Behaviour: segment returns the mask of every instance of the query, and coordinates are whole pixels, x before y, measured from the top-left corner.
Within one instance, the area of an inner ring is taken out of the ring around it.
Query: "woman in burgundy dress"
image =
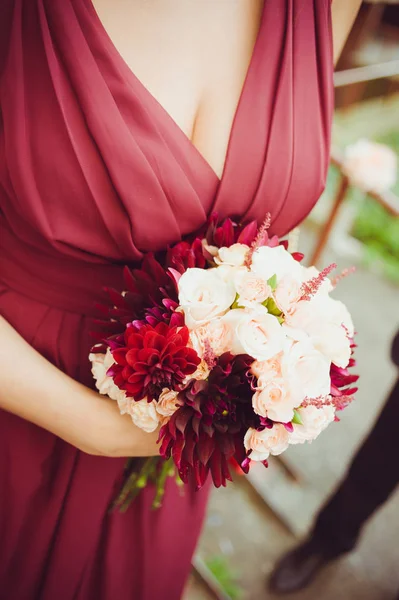
[[[332,57],[330,0],[238,0],[207,2],[179,0],[2,0],[0,10],[0,473],[0,598],[10,600],[155,600],[180,598],[205,511],[207,491],[180,493],[171,480],[161,510],[151,513],[152,489],[146,489],[125,514],[107,512],[118,487],[126,456],[156,455],[155,437],[138,431],[128,417],[121,417],[115,404],[94,392],[88,357],[96,302],[101,300],[103,286],[122,287],[121,267],[139,260],[145,251],[162,249],[201,226],[211,211],[262,220],[268,211],[272,214],[272,233],[285,234],[307,215],[323,189],[328,161],[332,99]],[[360,0],[334,0],[339,47]]]

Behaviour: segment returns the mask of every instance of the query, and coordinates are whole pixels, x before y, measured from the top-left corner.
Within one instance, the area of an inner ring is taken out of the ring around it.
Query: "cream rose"
[[[244,306],[264,302],[271,294],[271,288],[264,279],[246,269],[241,269],[235,274],[234,281],[235,289],[239,297],[238,303]]]
[[[169,417],[173,415],[176,411],[182,404],[178,398],[178,392],[171,390],[167,388],[163,388],[161,393],[156,404],[156,411],[161,415],[165,417]]]
[[[288,275],[294,278],[300,278],[302,266],[294,259],[290,253],[285,250],[283,246],[280,245],[272,248],[265,246],[261,247],[255,251],[252,257],[251,271],[265,279],[266,281],[276,274],[278,281],[285,276]]]
[[[288,433],[284,426],[280,424],[274,424],[273,428],[259,431],[250,427],[247,431],[244,438],[244,445],[247,451],[251,450],[250,459],[256,461],[266,461],[270,454],[275,455],[279,455],[287,449],[289,437]]]
[[[334,420],[335,414],[335,409],[332,405],[327,405],[320,408],[311,405],[304,408],[299,408],[298,413],[302,421],[302,424],[293,424],[294,431],[289,434],[289,443],[294,444],[310,442],[317,438],[320,433]]]
[[[245,264],[247,253],[248,255],[249,248],[247,245],[236,243],[229,247],[223,247],[219,249],[218,253],[215,257],[215,263],[220,264],[229,265],[235,267],[240,267]]]
[[[181,277],[178,284],[179,292],[179,303],[184,313],[186,325],[192,329],[224,314],[234,302],[236,294],[232,281],[224,278],[219,274],[217,268],[207,270],[196,268],[190,268]]]
[[[263,382],[263,378],[260,378],[263,384],[261,388],[256,391],[252,399],[252,405],[255,413],[263,417],[267,417],[274,421],[285,423],[290,422],[294,416],[294,410],[303,400],[303,398],[298,398],[295,388],[293,388],[288,380],[280,378],[272,378]]]
[[[121,399],[121,394],[125,395],[115,384],[112,378],[107,375],[108,369],[115,363],[111,353],[110,349],[108,348],[105,354],[101,353],[90,353],[89,358],[92,364],[91,370],[94,378],[96,387],[101,394],[108,395],[111,399],[116,400]]]
[[[150,433],[156,430],[159,424],[159,418],[156,407],[156,401],[147,402],[146,398],[139,401],[132,401],[127,412],[131,417],[134,424],[145,432]]]
[[[331,384],[330,373],[331,361],[314,347],[308,340],[304,342],[296,342],[291,347],[284,355],[282,366],[283,376],[286,380],[291,382],[293,387],[297,390],[302,400],[306,397],[311,398],[315,398],[329,394]]]
[[[227,323],[232,327],[233,335],[233,341],[231,350],[233,354],[247,354],[251,356],[256,360],[261,361],[268,360],[277,354],[283,349],[285,338],[283,331],[276,317],[268,313],[267,310],[262,307],[258,310],[248,310],[238,309],[232,310],[223,317],[223,321]]]
[[[219,248],[216,246],[210,245],[208,244],[206,239],[205,238],[201,240],[201,241],[203,249],[207,252],[212,256],[214,257],[218,254]]]

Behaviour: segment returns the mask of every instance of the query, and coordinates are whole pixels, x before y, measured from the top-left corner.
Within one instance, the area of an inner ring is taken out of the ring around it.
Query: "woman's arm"
[[[346,41],[358,13],[362,0],[332,0],[333,41],[334,55],[334,64],[336,64],[345,44]]]
[[[121,416],[116,402],[98,394],[72,379],[54,366],[37,352],[0,316],[0,407],[46,429],[81,450],[90,454],[116,457],[133,456],[150,456],[158,454],[156,443],[157,433],[147,434],[135,426],[128,415]]]

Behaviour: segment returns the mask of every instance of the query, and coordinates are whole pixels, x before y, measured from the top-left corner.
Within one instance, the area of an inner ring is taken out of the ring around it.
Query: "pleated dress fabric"
[[[181,129],[137,78],[118,53],[89,0],[1,0],[0,15],[0,313],[39,352],[67,374],[89,386],[93,386],[88,359],[96,302],[102,299],[104,285],[122,289],[122,265],[135,265],[146,251],[160,250],[203,225],[211,212],[262,221],[270,211],[273,233],[285,235],[308,214],[324,187],[329,153],[332,100],[332,54],[330,0],[265,0],[260,29],[232,128],[223,175],[220,179]],[[177,600],[181,595],[204,516],[208,493],[186,489],[184,496],[171,481],[161,510],[150,511],[153,489],[147,489],[125,514],[107,512],[126,461],[86,455],[43,429],[0,410],[0,598],[8,600]]]

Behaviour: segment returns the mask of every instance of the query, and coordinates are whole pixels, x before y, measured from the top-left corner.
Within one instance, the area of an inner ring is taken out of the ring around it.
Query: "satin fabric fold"
[[[0,11],[0,312],[35,349],[65,372],[88,386],[93,386],[88,360],[96,301],[102,300],[102,286],[122,286],[122,265],[134,265],[145,251],[159,250],[203,225],[210,212],[262,220],[268,212],[272,213],[272,232],[283,236],[307,215],[323,189],[328,161],[332,104],[332,50],[329,0],[266,0],[259,33],[231,132],[223,175],[220,180],[193,144],[122,60],[88,0],[2,0]],[[162,510],[150,512],[152,489],[146,490],[125,515],[107,513],[123,469],[124,460],[87,456],[44,430],[0,410],[0,599],[40,600],[155,600],[177,600],[181,594],[205,511],[208,490],[198,493],[188,489],[183,497],[171,481]]]

